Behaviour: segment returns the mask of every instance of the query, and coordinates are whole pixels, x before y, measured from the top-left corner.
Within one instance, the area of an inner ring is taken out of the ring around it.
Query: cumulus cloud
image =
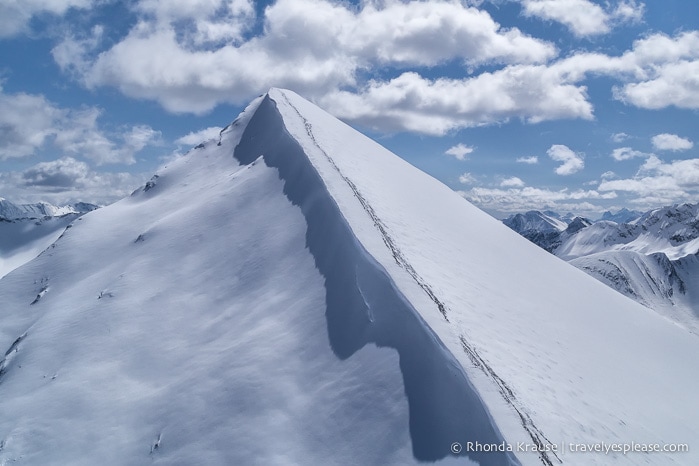
[[[548,155],[552,160],[563,163],[555,169],[555,173],[559,175],[565,176],[573,174],[583,169],[584,167],[584,163],[583,154],[574,152],[571,149],[564,145],[552,145],[547,152]]]
[[[676,160],[668,163],[663,161],[655,155],[651,155],[641,166],[635,175],[629,178],[602,181],[598,187],[598,191],[604,192],[619,191],[637,195],[633,202],[646,207],[674,203],[680,200],[694,200],[699,193],[699,159]]]
[[[30,20],[35,16],[41,14],[45,14],[62,15],[72,8],[83,9],[91,7],[94,2],[93,0],[27,0],[15,1],[11,0],[0,2],[0,37],[10,37],[25,32],[29,29]]]
[[[613,150],[611,156],[614,160],[619,161],[629,160],[633,158],[646,157],[653,155],[651,154],[635,150],[629,147],[621,147]]]
[[[494,72],[486,72],[469,79],[445,79],[429,80],[413,72],[407,72],[387,82],[371,81],[358,92],[344,91],[333,91],[321,98],[319,102],[337,116],[384,131],[408,130],[435,135],[442,135],[455,129],[485,125],[517,118],[533,123],[564,118],[593,119],[592,106],[587,100],[586,88],[569,83],[568,77],[557,70],[546,66],[513,65]]]
[[[0,190],[7,197],[19,202],[30,202],[47,201],[59,205],[79,201],[92,202],[98,204],[107,204],[127,195],[147,180],[150,174],[140,173],[112,172],[101,172],[91,169],[88,164],[70,157],[63,157],[56,160],[36,164],[22,171],[8,171],[0,172]]]
[[[462,184],[474,184],[476,183],[476,179],[471,173],[467,172],[466,172],[459,176],[459,182]]]
[[[626,22],[637,22],[642,19],[645,8],[644,4],[631,0],[619,1],[615,7],[604,9],[600,5],[589,0],[521,0],[523,12],[526,16],[534,16],[546,20],[559,22],[564,25],[575,35],[581,37],[599,35],[609,33],[615,24]]]
[[[223,102],[239,103],[269,86],[287,86],[309,97],[321,96],[330,90],[357,84],[357,73],[385,65],[397,67],[429,67],[457,59],[470,67],[485,64],[544,63],[558,53],[551,43],[530,37],[515,28],[503,28],[486,12],[459,2],[441,0],[368,2],[352,7],[344,3],[318,0],[279,0],[264,9],[264,18],[254,18],[254,11],[248,1],[200,0],[195,2],[142,0],[133,8],[140,19],[126,37],[104,50],[92,50],[93,42],[69,38],[54,49],[54,57],[64,70],[77,70],[88,87],[115,86],[128,96],[157,100],[170,111],[202,113]],[[258,21],[264,24],[262,34],[247,38],[244,31]]]
[[[511,177],[504,179],[500,184],[501,187],[524,187],[525,185],[524,181],[517,177]]]
[[[70,157],[63,158],[49,162],[41,162],[26,170],[22,173],[22,177],[26,186],[37,186],[62,189],[80,185],[84,185],[84,183],[90,170],[87,164]]]
[[[699,31],[682,32],[673,38],[662,34],[655,34],[635,42],[633,48],[617,59],[609,59],[613,67],[630,75],[627,83],[613,88],[615,98],[628,104],[647,109],[657,109],[673,106],[680,108],[699,109],[699,94],[694,76],[699,72]]]
[[[616,133],[612,134],[610,138],[613,142],[617,143],[621,143],[625,141],[630,138],[630,136],[623,132],[619,132],[621,133]]]
[[[102,112],[96,108],[70,109],[57,106],[41,95],[32,95],[23,93],[5,94],[0,87],[0,159],[33,155],[49,144],[53,150],[66,154],[88,158],[100,164],[109,163],[133,163],[135,154],[148,145],[156,144],[160,139],[160,133],[145,125],[139,125],[124,129],[109,137],[99,126],[97,121]]]
[[[568,27],[575,35],[583,36],[603,34],[609,32],[610,28],[608,24],[609,18],[607,13],[598,5],[587,0],[522,0],[522,5],[524,10],[524,14],[528,16],[535,16],[543,19],[556,21],[561,23]]]
[[[458,160],[462,161],[466,160],[468,154],[472,153],[475,149],[473,147],[467,146],[461,143],[460,143],[445,151],[445,154],[450,155],[454,157]]]
[[[556,60],[558,52],[552,43],[526,35],[518,29],[501,27],[488,13],[473,6],[480,3],[442,0],[367,1],[357,4],[325,0],[277,0],[266,7],[258,17],[251,0],[172,0],[136,0],[129,5],[137,20],[125,36],[107,41],[99,25],[82,36],[68,36],[52,50],[57,65],[91,89],[110,85],[130,97],[158,101],[167,111],[202,114],[223,103],[240,104],[272,86],[289,87],[348,121],[383,132],[410,131],[439,135],[463,128],[500,123],[516,118],[529,123],[563,119],[594,119],[594,110],[584,82],[590,76],[609,76],[617,80],[613,96],[629,105],[645,108],[661,108],[673,105],[684,108],[699,108],[699,96],[691,78],[699,73],[699,31],[682,32],[673,37],[654,33],[634,42],[633,47],[618,57],[580,51]],[[583,35],[607,31],[619,22],[641,20],[644,7],[640,2],[628,0],[605,3],[582,0],[521,0],[524,13],[563,22]],[[466,77],[438,77],[436,65],[461,63],[469,73]]]
[[[682,151],[691,149],[694,145],[692,141],[674,134],[663,133],[653,136],[651,140],[653,147],[659,150]]]
[[[195,145],[200,143],[211,139],[218,138],[220,133],[222,129],[221,127],[209,127],[195,132],[191,132],[186,135],[179,138],[175,140],[175,143],[183,145]]]
[[[467,191],[458,191],[463,197],[485,210],[502,213],[513,213],[531,210],[549,209],[560,211],[571,211],[583,214],[590,212],[601,212],[601,207],[589,201],[616,199],[616,193],[612,192],[601,193],[596,190],[577,190],[571,191],[567,189],[553,190],[526,186],[528,187],[514,187],[506,189],[479,187],[474,187]]]
[[[41,95],[31,95],[23,93],[9,95],[2,92],[2,88],[0,86],[0,159],[5,159],[13,157],[24,157],[33,154],[51,136],[57,133],[55,122],[64,118],[64,112],[54,106]]]
[[[516,159],[517,164],[518,163],[531,164],[537,164],[538,162],[538,157],[536,156],[529,156],[527,157],[520,157]]]

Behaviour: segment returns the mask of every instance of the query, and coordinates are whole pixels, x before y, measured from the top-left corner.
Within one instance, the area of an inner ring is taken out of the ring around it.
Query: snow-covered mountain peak
[[[503,220],[505,224],[517,232],[534,231],[544,232],[551,231],[562,231],[566,229],[568,225],[559,215],[551,211],[540,212],[542,211],[529,211],[523,214],[521,213],[513,214]]]
[[[643,215],[643,212],[632,210],[625,208],[623,208],[616,212],[615,214],[610,211],[606,211],[599,220],[608,221],[612,221],[619,224],[624,223],[629,223],[637,219]]]
[[[576,233],[584,228],[588,227],[593,224],[591,221],[583,217],[574,217],[570,222],[565,230],[567,234],[571,235]]]
[[[610,464],[610,455],[562,451],[568,444],[693,442],[699,435],[699,408],[690,388],[699,383],[699,367],[683,355],[699,352],[699,338],[619,294],[526,241],[443,185],[291,91],[271,89],[222,132],[220,144],[206,144],[160,170],[150,184],[124,200],[81,217],[46,253],[0,280],[0,300],[5,303],[0,321],[0,347],[8,350],[0,371],[1,461],[21,458],[27,464],[145,464],[327,464],[402,465],[428,461],[462,464],[466,457],[482,465],[535,464]],[[685,454],[611,455],[616,464],[696,462],[699,448]],[[492,446],[521,444],[529,451],[493,451]],[[468,450],[469,441],[491,446],[487,450]]]

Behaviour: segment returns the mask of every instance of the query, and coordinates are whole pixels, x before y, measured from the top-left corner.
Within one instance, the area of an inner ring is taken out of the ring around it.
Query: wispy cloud
[[[179,138],[175,140],[175,143],[183,145],[195,145],[200,143],[214,138],[218,138],[219,134],[222,129],[221,127],[209,127],[195,132],[191,132],[186,135]]]
[[[539,161],[538,156],[529,156],[527,157],[520,157],[516,159],[516,162],[520,163],[529,164],[537,164]]]

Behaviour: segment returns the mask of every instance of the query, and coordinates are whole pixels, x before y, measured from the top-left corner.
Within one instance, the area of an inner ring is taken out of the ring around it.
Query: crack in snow
[[[280,92],[286,102],[296,113],[304,123],[307,134],[313,143],[339,175],[344,180],[369,216],[378,230],[384,243],[389,249],[396,263],[410,275],[436,305],[438,309],[448,323],[447,308],[443,302],[439,300],[434,292],[427,282],[422,278],[407,260],[390,235],[387,227],[379,217],[373,208],[359,190],[353,181],[346,176],[342,172],[335,162],[319,144],[316,139],[313,133],[312,126],[308,121],[289,100],[283,92]]]
[[[520,423],[536,446],[543,464],[547,466],[553,466],[553,463],[547,454],[545,444],[554,445],[534,423],[530,416],[524,410],[513,391],[505,381],[497,374],[468,342],[464,336],[460,335],[459,337],[464,351],[475,366],[486,374],[491,379],[496,383],[499,392],[505,401],[516,412],[520,419]],[[561,460],[552,449],[551,451],[560,464],[564,463]]]

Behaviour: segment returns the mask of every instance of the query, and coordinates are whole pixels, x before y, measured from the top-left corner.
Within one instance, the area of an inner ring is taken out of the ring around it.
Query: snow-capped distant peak
[[[62,206],[56,206],[46,202],[41,202],[30,204],[16,204],[0,197],[0,220],[10,221],[24,219],[38,219],[46,217],[55,217],[68,214],[81,213],[85,213],[97,209],[99,206],[83,202]]]
[[[568,224],[559,217],[555,212],[549,211],[544,212],[538,211],[529,211],[523,214],[521,213],[513,214],[503,220],[503,223],[515,231],[519,232],[532,231],[544,232],[549,231],[562,231],[566,229]]]
[[[621,224],[622,223],[628,223],[633,221],[639,218],[643,215],[643,212],[632,210],[625,208],[623,208],[616,212],[615,214],[610,211],[606,211],[599,220],[610,221]]]

